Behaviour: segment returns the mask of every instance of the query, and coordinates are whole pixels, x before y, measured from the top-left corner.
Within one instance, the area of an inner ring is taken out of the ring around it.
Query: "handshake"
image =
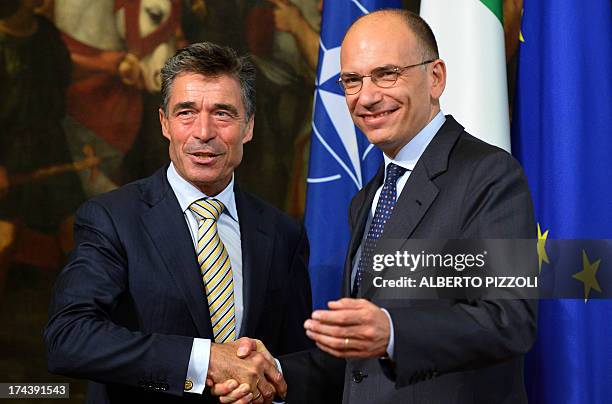
[[[304,325],[307,336],[314,341],[319,349],[339,358],[379,358],[387,355],[391,332],[391,318],[379,307],[367,300],[345,298],[327,303],[329,310],[316,310]],[[261,341],[244,337],[230,343],[220,344],[212,344],[207,383],[214,395],[219,397],[221,403],[270,403],[276,396],[285,399],[287,392],[287,385],[282,374],[276,367],[275,360],[267,350]]]
[[[212,344],[206,384],[211,388],[212,394],[219,397],[222,403],[271,403],[275,397],[286,398],[287,386],[282,374],[277,368],[275,360],[265,347],[261,341],[244,337],[235,341],[222,344]]]

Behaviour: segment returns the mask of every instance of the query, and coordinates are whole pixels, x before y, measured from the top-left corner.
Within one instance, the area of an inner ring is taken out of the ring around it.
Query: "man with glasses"
[[[305,324],[307,334],[320,349],[279,358],[288,387],[288,402],[339,402],[343,390],[343,403],[519,403],[527,401],[523,381],[523,356],[532,346],[535,336],[535,308],[533,303],[523,300],[448,299],[427,300],[367,298],[366,267],[372,261],[373,241],[385,239],[505,239],[532,238],[536,233],[530,194],[521,167],[508,153],[472,137],[452,116],[441,113],[439,100],[445,87],[446,67],[439,57],[435,38],[430,28],[418,15],[398,10],[382,10],[361,18],[351,26],[342,43],[340,84],[353,120],[371,142],[384,151],[384,164],[374,178],[354,198],[350,207],[351,238],[345,266],[344,298],[329,303],[329,310],[316,310]],[[221,384],[216,393],[228,393]],[[225,398],[240,397],[232,391]]]

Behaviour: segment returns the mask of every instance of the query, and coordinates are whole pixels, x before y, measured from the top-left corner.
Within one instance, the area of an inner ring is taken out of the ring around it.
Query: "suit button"
[[[188,379],[186,381],[185,379],[184,389],[185,391],[189,391],[193,388],[193,384],[192,380]]]
[[[368,375],[363,373],[360,371],[354,371],[352,375],[352,378],[353,382],[357,383],[361,383],[363,380],[363,379],[367,377]]]

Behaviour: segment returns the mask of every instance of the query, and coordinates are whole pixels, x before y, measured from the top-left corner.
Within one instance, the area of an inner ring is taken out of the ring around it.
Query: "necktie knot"
[[[196,214],[199,219],[211,219],[217,221],[219,218],[225,207],[222,202],[216,199],[212,198],[204,198],[196,201],[192,203],[189,207],[190,210]]]
[[[399,177],[400,177],[408,170],[404,168],[393,163],[389,163],[386,169],[386,175],[385,184],[394,185],[395,185]]]

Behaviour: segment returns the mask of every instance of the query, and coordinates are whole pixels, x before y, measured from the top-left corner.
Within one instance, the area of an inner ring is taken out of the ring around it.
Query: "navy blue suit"
[[[50,310],[50,320],[44,332],[50,372],[91,380],[87,402],[169,402],[203,398],[198,395],[185,395],[183,391],[193,338],[213,338],[206,299],[192,240],[180,206],[167,180],[165,167],[154,175],[88,201],[77,212],[75,227],[75,248],[67,265],[58,277]],[[274,356],[312,346],[303,331],[303,323],[311,312],[311,293],[307,270],[308,244],[304,229],[280,211],[236,187],[235,195],[240,224],[244,283],[244,318],[240,334],[262,340]]]

